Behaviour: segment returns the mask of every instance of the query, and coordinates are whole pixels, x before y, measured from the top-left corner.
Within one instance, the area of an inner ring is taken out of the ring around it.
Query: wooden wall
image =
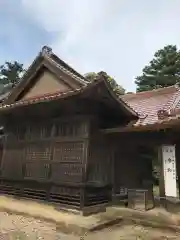
[[[5,130],[7,136],[4,142],[4,149],[1,167],[1,175],[0,192],[16,192],[12,189],[18,189],[25,196],[42,199],[48,199],[57,203],[71,205],[80,208],[107,203],[111,200],[111,169],[112,165],[111,158],[111,148],[108,147],[108,142],[105,136],[98,132],[98,124],[93,122],[90,118],[73,116],[70,118],[61,118],[34,122],[33,120],[25,122],[20,125],[14,124],[7,124]]]
[[[94,182],[98,183],[102,185],[106,185],[111,183],[111,163],[112,151],[108,144],[106,137],[99,133],[94,135],[90,138],[89,147],[89,153],[88,164],[87,181],[90,182]]]
[[[72,119],[68,121],[63,121],[59,119],[43,122],[31,122],[17,126],[10,125],[6,127],[7,139],[6,137],[4,153],[2,160],[2,177],[5,178],[17,180],[22,179],[28,179],[40,181],[51,181],[55,183],[73,182],[73,183],[82,181],[84,170],[84,166],[86,159],[86,153],[88,133],[88,122],[80,120]]]
[[[29,121],[24,120],[20,125],[14,123],[10,123],[5,126],[5,132],[7,136],[4,142],[4,148],[2,160],[0,177],[5,180],[20,181],[35,181],[39,183],[52,183],[50,190],[51,199],[58,195],[55,199],[60,199],[60,195],[66,195],[71,201],[77,197],[78,204],[83,201],[83,206],[88,206],[110,201],[110,193],[113,186],[113,192],[116,193],[120,187],[135,188],[142,188],[142,180],[150,177],[152,170],[150,165],[143,158],[141,154],[141,147],[156,147],[160,144],[167,142],[173,142],[175,134],[169,133],[142,133],[133,134],[123,133],[108,135],[101,133],[97,117],[92,120],[87,116],[83,117],[72,116],[68,118],[45,119],[34,121],[32,119]],[[61,198],[61,202],[66,202],[65,198]],[[32,188],[30,183],[29,188]]]

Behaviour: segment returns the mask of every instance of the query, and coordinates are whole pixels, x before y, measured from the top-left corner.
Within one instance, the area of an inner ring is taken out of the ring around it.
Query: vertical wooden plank
[[[2,177],[3,168],[5,156],[6,156],[7,146],[7,135],[5,135],[3,141],[2,157],[1,161],[0,170],[0,176]]]
[[[83,155],[82,163],[83,167],[82,178],[83,187],[81,188],[80,201],[80,208],[82,211],[86,204],[86,197],[87,193],[86,184],[88,176],[87,175],[88,167],[90,158],[89,157],[90,154],[89,153],[90,138],[88,137],[88,138],[84,140],[84,144]],[[86,120],[88,122],[84,123],[86,124],[85,129],[85,135],[83,131],[83,134],[86,136],[89,136],[90,130],[90,122]]]
[[[115,170],[114,172],[115,168],[114,170],[115,166],[115,152],[114,150],[113,152],[114,148],[111,153],[111,177],[112,191],[112,197],[114,197],[115,191]]]
[[[88,159],[89,161],[88,157],[89,153],[88,155],[89,151],[89,140],[84,140],[84,144],[83,155],[83,170],[82,177],[82,181],[84,184],[87,180],[87,176],[88,164]]]
[[[117,171],[116,167],[118,168],[117,162],[121,162],[121,161],[119,153],[119,148],[120,150],[119,146],[121,146],[121,142],[117,141],[115,142],[113,138],[111,140],[111,176],[112,192],[112,199],[113,197],[115,201],[117,186],[118,182],[117,181]],[[118,146],[117,144],[118,142]]]
[[[164,174],[163,158],[162,151],[162,146],[161,144],[158,148],[158,158],[160,169],[159,187],[160,202],[161,206],[162,207],[166,207],[166,202],[165,189]]]

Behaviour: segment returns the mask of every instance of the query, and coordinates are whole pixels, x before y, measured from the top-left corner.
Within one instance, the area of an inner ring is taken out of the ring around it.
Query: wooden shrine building
[[[111,172],[111,162],[112,154],[109,145],[108,138],[99,130],[126,124],[138,118],[136,113],[122,100],[115,95],[108,83],[105,75],[101,72],[93,83],[88,83],[86,79],[54,55],[49,47],[44,47],[27,71],[20,83],[11,93],[3,103],[0,108],[0,118],[5,132],[3,156],[1,160],[1,183],[0,190],[5,192],[17,194],[27,197],[42,199],[47,200],[71,207],[83,209],[85,207],[105,203],[111,201],[112,177]]]
[[[127,94],[120,98],[112,90],[107,80],[106,74],[100,72],[95,80],[90,83],[82,76],[55,55],[49,47],[43,47],[41,51],[31,65],[20,82],[12,91],[0,106],[0,123],[4,126],[3,149],[0,161],[0,192],[54,202],[64,207],[82,209],[92,206],[110,203],[114,196],[118,195],[121,189],[146,188],[152,177],[152,163],[145,161],[142,156],[150,148],[159,148],[163,144],[179,144],[178,123],[178,106],[180,95],[176,86],[161,90],[160,94],[156,91],[144,94]],[[163,177],[161,183],[161,196],[165,197]],[[177,172],[180,173],[180,162],[177,161]],[[157,100],[161,95],[161,101]]]

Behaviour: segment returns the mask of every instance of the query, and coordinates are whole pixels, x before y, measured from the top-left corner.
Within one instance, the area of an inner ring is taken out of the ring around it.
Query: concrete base
[[[93,206],[85,207],[81,210],[76,209],[72,209],[65,207],[64,207],[61,205],[54,205],[56,210],[58,211],[62,211],[66,213],[70,213],[75,214],[82,216],[89,216],[95,214],[106,212],[107,204],[100,204],[102,205],[97,205]]]
[[[81,215],[84,216],[89,216],[93,214],[97,214],[101,213],[106,212],[106,210],[107,204],[103,204],[99,205],[93,206],[83,208],[82,212],[81,210]]]

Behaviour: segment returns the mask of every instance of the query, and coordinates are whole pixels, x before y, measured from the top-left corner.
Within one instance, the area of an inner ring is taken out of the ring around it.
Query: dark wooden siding
[[[23,125],[7,127],[7,138],[5,144],[5,151],[3,156],[2,177],[12,179],[25,179],[51,181],[56,183],[71,182],[81,182],[84,169],[85,155],[88,132],[88,123],[81,120],[76,120],[62,121],[58,119],[43,123],[38,122],[36,123],[31,122]]]
[[[111,181],[111,154],[112,156],[111,148],[108,144],[107,140],[104,136],[99,133],[99,134],[92,137],[90,141],[89,153],[88,166],[88,181],[91,182],[96,182],[102,184],[109,184]]]

